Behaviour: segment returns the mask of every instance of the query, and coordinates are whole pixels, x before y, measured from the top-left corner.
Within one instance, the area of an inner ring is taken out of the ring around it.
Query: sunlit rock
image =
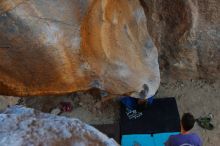
[[[147,19],[142,6],[139,1],[121,0],[82,0],[55,0],[34,0],[30,1],[24,0],[17,0],[13,1],[9,0],[0,2],[0,94],[21,96],[59,94],[81,90],[85,90],[96,87],[114,94],[121,94],[134,91],[140,91],[144,83],[150,88],[147,97],[154,95],[159,86],[160,79],[157,50],[148,32],[147,25]]]

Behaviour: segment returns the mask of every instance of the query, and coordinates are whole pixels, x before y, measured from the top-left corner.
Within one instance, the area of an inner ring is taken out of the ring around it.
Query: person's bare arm
[[[130,92],[122,95],[116,94],[108,94],[108,95],[101,98],[101,101],[97,102],[95,105],[95,107],[98,107],[107,102],[111,100],[119,100],[124,96],[129,96],[133,93],[135,92]]]

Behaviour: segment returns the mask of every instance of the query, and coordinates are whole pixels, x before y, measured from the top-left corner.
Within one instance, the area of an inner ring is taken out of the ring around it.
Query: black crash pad
[[[135,119],[129,119],[129,118],[126,113],[126,107],[123,105],[121,105],[120,112],[120,127],[121,135],[134,134],[152,134],[168,132],[179,132],[180,130],[180,121],[179,114],[175,98],[170,97],[172,98],[164,98],[154,99],[153,103],[141,111],[141,116]]]
[[[116,142],[120,143],[120,129],[118,121],[117,123],[111,124],[107,124],[95,125],[91,125],[93,126],[100,131],[105,134],[110,138],[113,138]]]

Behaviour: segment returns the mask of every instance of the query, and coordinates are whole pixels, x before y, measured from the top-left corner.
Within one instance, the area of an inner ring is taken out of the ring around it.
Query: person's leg
[[[137,106],[137,99],[134,98],[129,96],[125,96],[121,98],[121,103],[126,107],[130,109],[135,109]]]
[[[154,96],[151,96],[151,97],[147,99],[147,104],[150,105],[153,103]]]

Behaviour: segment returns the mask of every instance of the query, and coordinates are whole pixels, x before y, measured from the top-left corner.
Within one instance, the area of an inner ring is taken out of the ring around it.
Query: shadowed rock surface
[[[58,94],[88,89],[94,87],[102,89],[115,94],[121,94],[133,91],[140,91],[143,84],[147,84],[149,88],[148,96],[153,95],[158,88],[160,80],[157,50],[148,33],[146,17],[142,6],[139,1],[117,0],[56,0],[58,1],[50,0],[8,0],[0,2],[0,94],[22,96],[39,95]]]
[[[142,5],[144,8],[147,19],[147,24],[149,32],[158,50],[159,54],[159,58],[162,80],[169,78],[174,79],[215,79],[220,77],[220,0],[140,0]]]

